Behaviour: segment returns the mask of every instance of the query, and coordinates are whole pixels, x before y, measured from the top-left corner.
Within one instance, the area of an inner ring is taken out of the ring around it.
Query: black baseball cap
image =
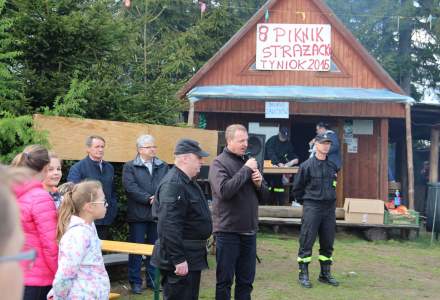
[[[200,157],[208,157],[209,153],[201,149],[198,142],[194,140],[188,139],[182,139],[177,142],[174,153],[175,155],[191,153],[198,155]]]
[[[315,141],[319,143],[329,142],[333,142],[332,141],[327,133],[322,133],[324,134],[319,134],[315,137]]]
[[[289,138],[289,131],[288,127],[283,126],[279,128],[279,132],[282,136],[287,138],[288,136]]]

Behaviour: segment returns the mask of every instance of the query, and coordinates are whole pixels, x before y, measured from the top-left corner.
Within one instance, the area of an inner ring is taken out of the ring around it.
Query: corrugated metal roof
[[[412,104],[416,101],[408,96],[395,93],[385,89],[374,89],[335,87],[321,87],[299,86],[263,86],[241,85],[223,85],[219,86],[198,86],[193,89],[186,95],[191,102],[195,102],[206,99],[226,99],[249,100],[278,100],[304,102],[381,102],[408,103]]]

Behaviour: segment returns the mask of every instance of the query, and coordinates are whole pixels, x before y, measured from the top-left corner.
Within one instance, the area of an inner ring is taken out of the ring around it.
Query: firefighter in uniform
[[[336,221],[335,211],[336,201],[336,176],[338,169],[336,165],[328,159],[327,154],[331,146],[331,140],[329,136],[325,134],[318,134],[315,139],[316,150],[316,154],[300,165],[299,170],[295,177],[292,192],[294,196],[298,201],[303,203],[303,213],[301,230],[299,242],[300,244],[298,253],[299,275],[299,284],[307,289],[312,287],[309,277],[308,265],[311,261],[312,253],[312,249],[317,235],[319,235],[320,250],[319,251],[319,258],[321,270],[318,280],[323,283],[329,284],[333,286],[338,286],[339,284],[331,274],[331,270],[333,247],[335,237]]]
[[[209,155],[200,148],[198,142],[188,139],[182,139],[177,144],[175,150],[175,164],[162,180],[157,189],[155,202],[153,204],[153,213],[158,222],[158,237],[154,249],[151,263],[160,270],[162,276],[163,300],[198,300],[201,270],[208,268],[206,245],[212,231],[212,225],[211,214],[204,194],[195,179],[201,168],[203,158]]]

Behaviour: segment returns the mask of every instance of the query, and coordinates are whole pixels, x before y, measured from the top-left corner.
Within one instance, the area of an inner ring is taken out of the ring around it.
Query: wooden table
[[[135,243],[125,242],[106,240],[101,240],[101,249],[104,251],[123,253],[151,256],[152,256],[154,245]],[[159,271],[156,267],[154,282],[154,300],[159,300],[160,289],[159,288],[160,276]]]
[[[265,174],[295,174],[297,173],[299,168],[297,167],[264,167],[263,172]]]

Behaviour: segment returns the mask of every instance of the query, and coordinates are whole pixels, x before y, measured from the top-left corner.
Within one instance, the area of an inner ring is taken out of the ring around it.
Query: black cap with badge
[[[315,138],[315,142],[320,143],[328,142],[332,142],[332,141],[327,133],[322,133],[324,134],[318,134]]]
[[[279,128],[279,132],[284,138],[288,138],[289,136],[289,131],[288,127],[283,127],[285,126]]]
[[[205,151],[203,151],[200,147],[198,142],[194,140],[188,139],[182,139],[177,142],[174,153],[175,155],[191,153],[198,155],[200,157],[208,157],[209,155],[210,154]]]

